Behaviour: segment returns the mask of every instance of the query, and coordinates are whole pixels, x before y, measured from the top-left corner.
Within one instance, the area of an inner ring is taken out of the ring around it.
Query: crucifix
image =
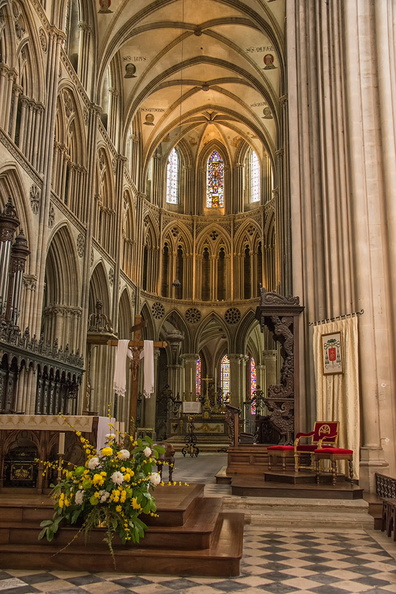
[[[133,433],[134,426],[136,422],[139,374],[138,373],[139,366],[141,361],[140,356],[144,346],[142,331],[146,324],[142,319],[142,315],[135,315],[134,324],[129,331],[134,334],[134,338],[128,342],[128,346],[132,352],[132,356],[130,366],[132,376],[129,406],[129,411],[130,433]],[[89,348],[93,345],[99,345],[118,346],[118,342],[111,327],[110,323],[105,315],[101,313],[102,304],[98,301],[97,308],[97,313],[94,320],[91,325],[87,340]],[[167,342],[154,342],[153,346],[159,348],[167,346]],[[102,318],[106,321],[106,328],[100,325]],[[89,410],[89,403],[86,408]]]
[[[136,315],[135,317],[134,324],[129,331],[134,334],[134,338],[130,340],[128,346],[132,353],[130,366],[132,379],[130,392],[129,411],[130,432],[131,434],[136,422],[139,374],[138,372],[141,359],[140,356],[144,346],[142,331],[146,324],[141,315]],[[153,345],[157,348],[165,348],[168,344],[165,342],[154,342]],[[118,346],[118,340],[111,340],[106,343],[110,346]]]

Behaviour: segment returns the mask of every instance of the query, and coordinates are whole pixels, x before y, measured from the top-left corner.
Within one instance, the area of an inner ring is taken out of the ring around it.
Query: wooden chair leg
[[[337,464],[336,460],[332,460],[331,463],[332,479],[332,483],[334,487],[336,485],[337,475]]]
[[[388,537],[390,537],[392,532],[393,526],[393,520],[390,507],[388,503],[387,505],[387,509],[386,524],[386,533]]]
[[[349,459],[348,461],[349,475],[350,481],[353,482],[353,459]]]

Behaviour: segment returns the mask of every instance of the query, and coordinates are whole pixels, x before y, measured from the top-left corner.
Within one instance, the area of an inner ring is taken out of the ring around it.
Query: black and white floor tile
[[[113,573],[102,573],[94,574],[81,572],[59,571],[48,572],[11,569],[0,571],[0,594],[30,594],[39,593],[74,594],[120,594],[126,592],[141,594],[225,594],[231,592],[242,594],[287,594],[292,592],[311,594],[347,594],[356,593],[375,594],[396,593],[396,545],[381,533],[375,531],[349,530],[344,533],[316,530],[266,530],[257,526],[245,526],[244,550],[240,576],[231,578],[176,577],[151,575],[128,575]]]

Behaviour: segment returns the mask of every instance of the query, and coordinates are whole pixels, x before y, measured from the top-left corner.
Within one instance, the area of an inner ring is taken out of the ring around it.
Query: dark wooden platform
[[[269,472],[267,446],[262,444],[240,444],[229,449],[227,466],[223,472],[219,472],[215,479],[218,484],[227,483],[231,485],[231,495],[261,497],[317,498],[336,499],[363,499],[363,489],[357,485],[346,480],[344,475],[338,475],[336,486],[331,485],[331,473],[323,473],[320,477],[320,485],[316,484],[316,474],[311,470],[301,470],[296,473],[294,469],[294,459],[287,460],[286,471],[282,470],[281,466],[273,466]]]
[[[216,576],[239,576],[243,544],[244,515],[240,513],[221,513],[221,499],[203,497],[204,485],[197,484],[188,486],[170,486],[156,487],[156,497],[158,518],[141,517],[149,525],[144,539],[138,544],[124,545],[115,537],[113,544],[116,564],[115,568],[107,544],[103,542],[104,530],[99,528],[91,531],[87,542],[81,533],[76,537],[78,529],[64,526],[51,544],[44,540],[38,541],[40,520],[52,518],[52,505],[47,496],[0,494],[0,568],[47,570],[62,569],[93,572],[106,571],[175,575]]]
[[[363,498],[363,489],[352,483],[340,480],[334,487],[331,483],[317,485],[313,482],[294,482],[276,481],[274,475],[271,480],[266,480],[252,477],[249,475],[239,475],[231,478],[231,491],[233,495],[243,496],[264,497],[308,498],[315,499],[348,499],[350,500]]]

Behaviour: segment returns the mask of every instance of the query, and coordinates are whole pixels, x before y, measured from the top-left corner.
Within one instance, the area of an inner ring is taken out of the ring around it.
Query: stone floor
[[[284,594],[292,592],[326,594],[364,593],[369,594],[396,592],[396,544],[380,532],[372,530],[333,530],[316,526],[312,529],[297,527],[276,529],[253,523],[246,526],[240,576],[232,579],[121,574],[57,571],[51,572],[12,570],[11,568],[0,572],[0,594],[32,594],[37,592],[111,594],[130,592],[138,594],[218,594],[232,592],[243,594],[270,593]],[[228,486],[215,485],[214,475],[225,463],[225,454],[202,453],[196,458],[184,458],[177,456],[174,480],[206,482],[210,494],[227,492]]]

